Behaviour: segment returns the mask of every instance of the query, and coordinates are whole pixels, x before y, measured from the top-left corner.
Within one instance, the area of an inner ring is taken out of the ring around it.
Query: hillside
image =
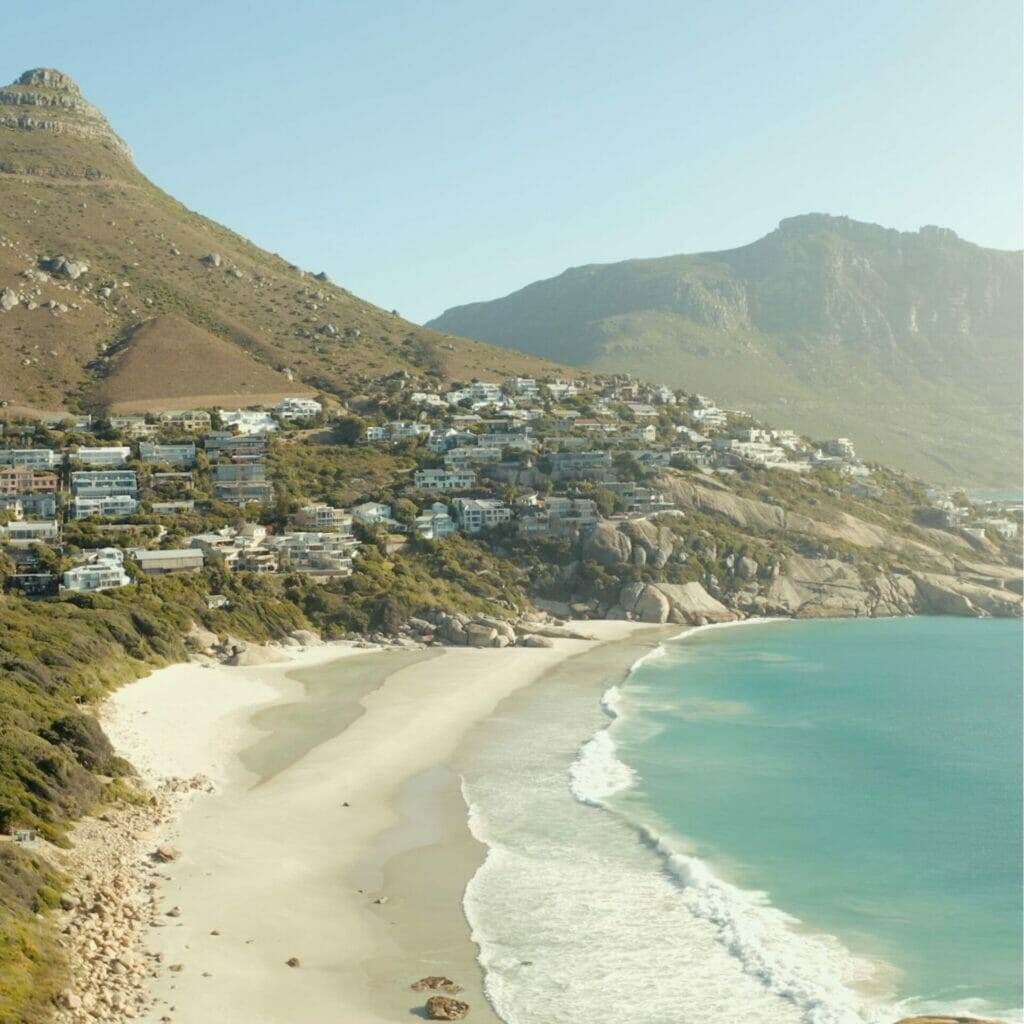
[[[710,394],[776,424],[817,436],[850,435],[862,454],[939,483],[1005,486],[1021,478],[1021,254],[980,248],[939,227],[908,234],[842,218],[815,214],[784,220],[775,231],[751,245],[728,251],[579,267],[496,300],[450,309],[427,326],[539,354],[593,370],[624,371]]]
[[[322,275],[308,272],[189,210],[147,180],[134,166],[129,149],[71,79],[56,70],[34,69],[0,92],[0,400],[9,412],[84,408],[102,411],[110,404],[199,404],[211,395],[278,394],[291,378],[343,396],[360,388],[363,380],[402,370],[449,379],[566,372],[562,367],[463,339],[444,337],[359,299]],[[184,351],[204,351],[197,330],[220,341],[202,361],[181,358]],[[122,356],[107,360],[102,356],[123,349]]]

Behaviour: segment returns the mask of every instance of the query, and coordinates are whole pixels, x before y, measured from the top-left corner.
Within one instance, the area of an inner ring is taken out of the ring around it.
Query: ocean
[[[1012,621],[915,618],[757,624],[697,630],[659,645],[623,676],[609,680],[600,653],[572,660],[479,729],[463,784],[473,832],[489,849],[463,901],[486,974],[487,996],[507,1024],[570,1024],[620,1015],[636,1024],[740,1020],[774,1024],[883,1024],[930,1010],[1021,1020],[1021,623]]]

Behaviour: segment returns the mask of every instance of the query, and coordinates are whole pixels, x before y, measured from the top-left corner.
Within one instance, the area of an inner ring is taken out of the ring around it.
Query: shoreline
[[[224,1022],[282,1022],[344,1013],[367,1024],[406,1019],[434,993],[409,991],[421,976],[457,973],[476,1020],[495,1020],[481,996],[481,975],[462,910],[461,892],[482,858],[482,847],[469,835],[464,802],[452,798],[455,775],[446,766],[465,737],[509,695],[530,686],[573,655],[663,627],[625,622],[593,622],[580,625],[594,640],[556,639],[552,648],[491,650],[444,648],[401,653],[330,644],[306,650],[286,662],[256,667],[203,666],[195,662],[163,669],[118,691],[105,705],[104,723],[118,752],[132,761],[151,788],[167,777],[205,776],[215,791],[164,809],[127,831],[136,869],[121,902],[143,908],[124,950],[139,990],[127,1006],[144,1023],[218,1018]],[[318,672],[342,678],[358,666],[370,672],[354,691],[336,698],[349,706],[338,729],[272,765],[259,763],[269,717],[277,715],[282,726],[311,699],[306,677]],[[90,1020],[72,987],[59,1020]],[[177,847],[170,863],[151,864],[150,855],[158,845]],[[430,848],[447,850],[424,876],[417,868]],[[423,906],[422,893],[435,891],[429,909]]]

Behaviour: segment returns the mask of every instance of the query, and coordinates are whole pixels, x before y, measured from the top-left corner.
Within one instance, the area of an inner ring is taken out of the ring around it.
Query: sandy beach
[[[117,750],[133,762],[151,786],[170,777],[207,776],[214,792],[199,790],[137,844],[139,858],[160,844],[173,844],[181,855],[159,869],[153,921],[140,935],[154,969],[146,984],[153,1003],[135,1019],[150,1022],[219,1020],[223,1024],[275,1024],[300,1020],[391,1022],[422,1016],[426,994],[410,991],[409,984],[426,975],[446,975],[461,984],[474,1021],[496,1021],[482,997],[480,973],[461,906],[462,892],[483,856],[469,832],[457,777],[448,763],[464,738],[507,697],[535,682],[561,662],[606,643],[621,641],[650,628],[621,622],[590,622],[580,626],[594,641],[558,639],[551,648],[378,650],[336,644],[306,649],[282,664],[259,667],[181,665],[162,670],[115,693],[104,709],[104,724]]]

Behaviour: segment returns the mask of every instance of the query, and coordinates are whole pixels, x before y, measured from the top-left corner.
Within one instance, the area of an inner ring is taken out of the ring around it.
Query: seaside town
[[[349,575],[367,534],[385,537],[389,554],[399,553],[412,537],[431,542],[458,532],[474,535],[502,526],[529,537],[581,536],[605,519],[628,519],[678,511],[656,479],[659,469],[671,467],[725,477],[751,467],[802,476],[817,474],[854,498],[873,496],[872,472],[846,437],[811,441],[787,429],[765,429],[743,411],[721,409],[707,396],[644,384],[627,375],[575,380],[473,381],[440,393],[404,372],[376,382],[356,413],[328,399],[289,397],[270,409],[183,409],[152,415],[56,415],[33,420],[11,418],[2,424],[0,446],[0,551],[6,553],[4,588],[33,596],[128,587],[136,577],[196,572],[209,565],[250,573],[296,573],[323,580]],[[372,488],[356,503],[339,508],[316,475],[302,482],[305,493],[283,492],[276,477],[296,444],[357,446],[400,453],[414,463],[383,496]],[[1021,509],[930,489],[919,517],[924,525],[955,530],[967,537],[1017,539]],[[224,598],[209,594],[211,608]]]

